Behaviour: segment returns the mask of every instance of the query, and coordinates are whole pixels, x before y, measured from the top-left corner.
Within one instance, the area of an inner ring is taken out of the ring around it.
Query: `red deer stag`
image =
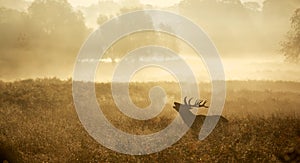
[[[219,117],[219,121],[218,124],[222,124],[221,125],[228,122],[228,120],[222,116],[216,115],[207,116],[203,115],[194,115],[191,111],[191,109],[196,108],[200,109],[201,108],[208,108],[208,106],[204,105],[208,102],[206,100],[202,100],[196,99],[195,103],[193,104],[191,104],[191,102],[193,98],[190,98],[187,102],[187,97],[185,97],[184,100],[184,104],[178,103],[179,102],[174,102],[174,106],[173,107],[180,115],[183,120],[188,125],[191,118],[191,117],[196,116],[194,121],[191,127],[191,129],[198,132],[199,131],[200,131],[202,125],[206,117],[208,120],[214,118]],[[181,111],[178,110],[182,109],[181,110]]]

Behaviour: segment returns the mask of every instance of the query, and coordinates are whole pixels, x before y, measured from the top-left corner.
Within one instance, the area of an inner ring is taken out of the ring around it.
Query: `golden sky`
[[[177,3],[181,1],[182,0],[139,0],[144,4],[150,4],[156,6],[164,7],[166,6],[170,6]],[[96,4],[99,0],[67,0],[74,6],[88,6],[92,4]],[[261,3],[265,0],[241,0],[241,2],[257,2]],[[116,2],[121,1],[125,1],[123,0],[112,0]],[[26,0],[29,1],[33,1],[31,0]]]
[[[243,10],[247,7],[233,8],[230,13],[226,8],[216,7],[214,3],[207,3],[201,6],[201,10],[193,6],[189,6],[185,8],[184,4],[178,5],[178,11],[172,7],[167,9],[180,14],[189,18],[203,28],[217,47],[223,62],[227,80],[279,80],[300,81],[300,65],[298,64],[284,62],[284,56],[279,52],[280,46],[280,42],[284,40],[286,35],[290,28],[290,18],[294,9],[300,7],[299,0],[282,1],[278,0],[274,0],[264,4],[265,9],[260,12],[250,12]],[[47,76],[56,76],[60,78],[69,78],[72,74],[74,63],[68,62],[63,69],[59,69],[57,65],[53,66],[52,64],[62,64],[60,56],[53,59],[53,63],[49,62],[42,64],[30,58],[26,60],[22,59],[17,59],[20,55],[14,58],[7,54],[0,54],[0,61],[2,65],[7,65],[0,67],[2,71],[0,78],[12,79],[19,78],[31,78]],[[81,10],[85,18],[84,23],[91,28],[98,28],[97,20],[98,16],[103,13],[111,16],[119,12],[118,4],[110,2],[123,2],[122,5],[130,5],[142,3],[160,7],[165,7],[173,5],[180,2],[182,0],[83,0],[68,0],[75,9]],[[181,48],[181,53],[192,67],[196,74],[198,79],[202,81],[208,79],[208,75],[204,65],[198,66],[202,62],[201,58],[189,55],[191,53],[188,47]],[[167,76],[165,72],[156,70],[157,73],[151,73],[153,69],[147,69],[134,76],[135,80],[140,78],[147,79],[158,80]],[[112,60],[120,59],[120,56],[113,57],[109,55],[102,61],[106,71],[101,73],[104,81],[108,81],[114,69]],[[22,10],[22,5],[15,2],[24,0],[0,0],[0,6],[9,7]],[[257,2],[261,3],[265,0],[240,0],[243,2]],[[28,0],[23,5],[23,9],[30,4],[33,0]],[[45,54],[37,56],[42,56],[41,63]],[[97,3],[105,1],[109,3]],[[36,55],[30,53],[30,57]],[[146,77],[145,74],[151,74]],[[112,10],[116,7],[116,11]],[[165,44],[160,45],[165,47]],[[76,55],[76,52],[71,55]]]

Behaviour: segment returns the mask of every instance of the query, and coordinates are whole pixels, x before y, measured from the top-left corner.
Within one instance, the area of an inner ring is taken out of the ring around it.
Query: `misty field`
[[[262,162],[299,161],[300,129],[300,83],[292,82],[248,81],[227,81],[227,96],[223,114],[230,122],[215,129],[212,134],[202,141],[196,140],[197,132],[191,130],[187,132],[185,136],[172,146],[160,152],[142,156],[134,156],[117,153],[102,146],[89,136],[81,124],[75,110],[72,95],[72,80],[62,81],[55,79],[41,79],[10,82],[0,82],[0,154],[1,162],[5,159],[11,162],[159,162]],[[149,105],[148,92],[152,86],[159,85],[164,88],[168,96],[166,104],[161,114],[155,118],[145,121],[140,121],[128,118],[119,111],[112,100],[110,83],[102,83],[96,84],[96,91],[98,102],[109,121],[118,128],[129,133],[138,134],[147,134],[156,132],[164,128],[172,122],[177,113],[172,107],[172,102],[181,100],[179,86],[175,83],[161,82],[163,83],[130,83],[130,94],[133,102],[140,107],[145,107]],[[210,83],[199,84],[201,98],[210,99]]]

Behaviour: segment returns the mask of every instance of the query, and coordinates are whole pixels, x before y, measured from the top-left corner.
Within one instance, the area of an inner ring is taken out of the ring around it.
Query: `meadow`
[[[217,128],[205,140],[200,141],[195,138],[196,133],[190,130],[174,145],[160,152],[148,155],[136,156],[121,154],[106,148],[95,141],[85,130],[79,120],[75,110],[72,94],[72,80],[63,81],[53,78],[45,79],[32,79],[9,82],[0,81],[0,159],[10,162],[171,162],[266,162],[299,161],[299,157],[300,133],[300,83],[295,82],[271,81],[228,81],[226,101],[222,115],[229,120],[227,124]],[[152,86],[158,85],[165,89],[167,95],[167,102],[161,114],[155,118],[145,121],[138,121],[125,116],[119,111],[112,99],[110,83],[96,83],[96,91],[98,102],[109,121],[118,128],[129,133],[138,134],[148,134],[156,132],[164,128],[172,122],[177,113],[172,107],[174,101],[180,101],[180,92],[179,87],[176,83],[166,82],[158,83],[130,83],[130,94],[133,102],[140,107],[145,107],[149,105],[148,92]],[[199,83],[200,95],[210,101],[210,83]]]

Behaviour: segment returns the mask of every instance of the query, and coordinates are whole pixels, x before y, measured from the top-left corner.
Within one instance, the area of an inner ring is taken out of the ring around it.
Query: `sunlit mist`
[[[47,4],[37,0],[1,0],[0,4],[2,16],[0,21],[1,25],[0,33],[1,33],[0,80],[11,80],[31,78],[56,77],[67,79],[71,77],[78,52],[90,34],[105,22],[123,13],[144,9],[157,9],[169,11],[186,17],[203,29],[210,38],[218,50],[223,63],[226,80],[271,80],[300,81],[299,75],[299,64],[285,61],[285,57],[280,50],[282,43],[286,38],[291,27],[290,19],[296,9],[300,7],[300,2],[296,0],[285,1],[273,0],[211,1],[181,0],[172,1],[120,0],[108,1],[96,0],[86,1],[80,0],[58,1],[47,1]],[[96,76],[97,81],[110,81],[115,67],[123,56],[129,52],[141,46],[156,45],[167,47],[173,50],[191,66],[198,81],[209,81],[209,73],[204,62],[187,42],[177,37],[155,32],[143,32],[120,40],[105,53],[104,58],[99,59],[99,71]],[[166,74],[153,69],[154,73],[146,73],[142,76],[137,76],[134,80],[169,80]]]

